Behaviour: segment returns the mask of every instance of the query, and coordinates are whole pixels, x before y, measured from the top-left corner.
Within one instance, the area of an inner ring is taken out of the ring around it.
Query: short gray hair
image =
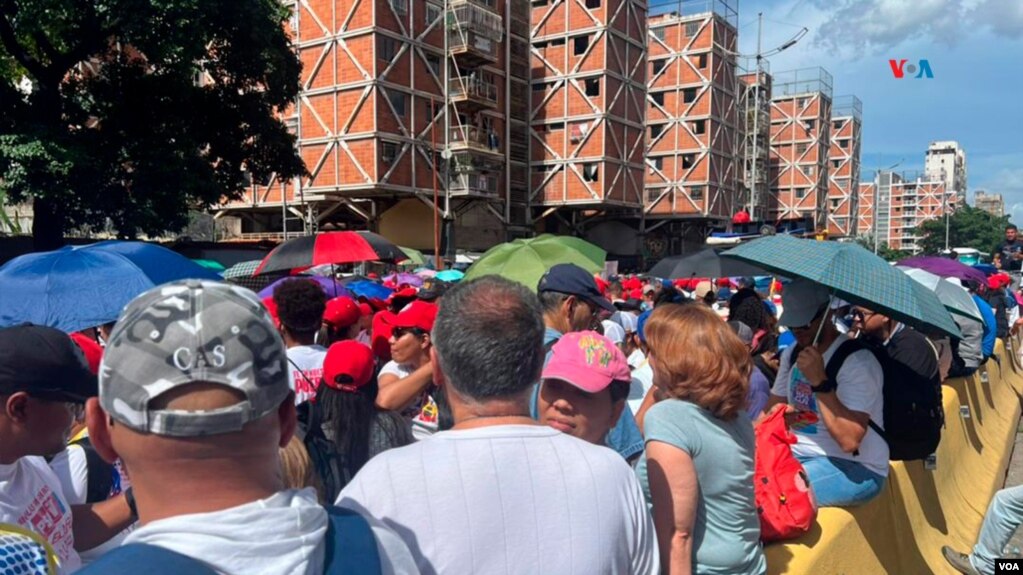
[[[478,279],[460,284],[448,292],[442,300],[432,333],[432,340],[442,371],[448,383],[464,398],[478,401],[510,398],[524,392],[539,379],[544,360],[543,345],[544,325],[537,296],[522,285],[497,276],[485,276]]]

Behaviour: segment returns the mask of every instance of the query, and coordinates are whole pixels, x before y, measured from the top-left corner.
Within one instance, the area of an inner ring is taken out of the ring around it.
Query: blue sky
[[[811,31],[796,46],[771,58],[770,67],[773,72],[821,65],[834,76],[834,95],[856,94],[863,102],[864,123],[862,164],[865,171],[903,161],[898,170],[922,170],[926,148],[932,140],[958,140],[967,152],[969,200],[976,189],[1002,194],[1015,223],[1023,225],[1023,0],[743,0],[739,2],[740,53],[755,53],[758,11],[764,12],[764,50],[784,43],[804,25]],[[922,58],[929,60],[935,79],[894,79],[887,60],[903,58],[913,63]]]

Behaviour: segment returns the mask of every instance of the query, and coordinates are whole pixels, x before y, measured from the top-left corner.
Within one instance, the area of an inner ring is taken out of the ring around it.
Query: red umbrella
[[[399,247],[377,234],[363,231],[343,231],[341,232],[326,232],[308,236],[304,236],[289,240],[273,249],[262,261],[252,275],[327,264],[338,264],[371,261],[398,262],[408,258]]]

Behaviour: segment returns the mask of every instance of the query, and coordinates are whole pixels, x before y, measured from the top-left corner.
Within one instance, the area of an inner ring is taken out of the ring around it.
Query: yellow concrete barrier
[[[1002,358],[1000,366],[992,360],[972,377],[948,380],[942,389],[947,423],[937,453],[937,468],[926,470],[923,462],[892,462],[888,479],[882,493],[868,504],[851,509],[823,508],[812,531],[797,540],[766,546],[769,574],[865,574],[884,573],[903,574],[954,573],[941,556],[941,546],[947,544],[963,550],[970,548],[974,542],[989,501],[1003,483],[1020,414],[1019,396],[1023,391],[1023,375],[1017,372],[1000,341],[996,353]]]

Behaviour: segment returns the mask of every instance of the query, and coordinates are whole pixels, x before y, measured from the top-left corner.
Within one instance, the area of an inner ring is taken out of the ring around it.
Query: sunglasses
[[[411,334],[416,337],[419,337],[426,334],[424,331],[418,328],[397,328],[392,331],[395,340],[400,339],[406,335]]]
[[[852,318],[857,321],[864,322],[871,317],[877,313],[872,311],[867,310],[855,309],[851,313]]]

